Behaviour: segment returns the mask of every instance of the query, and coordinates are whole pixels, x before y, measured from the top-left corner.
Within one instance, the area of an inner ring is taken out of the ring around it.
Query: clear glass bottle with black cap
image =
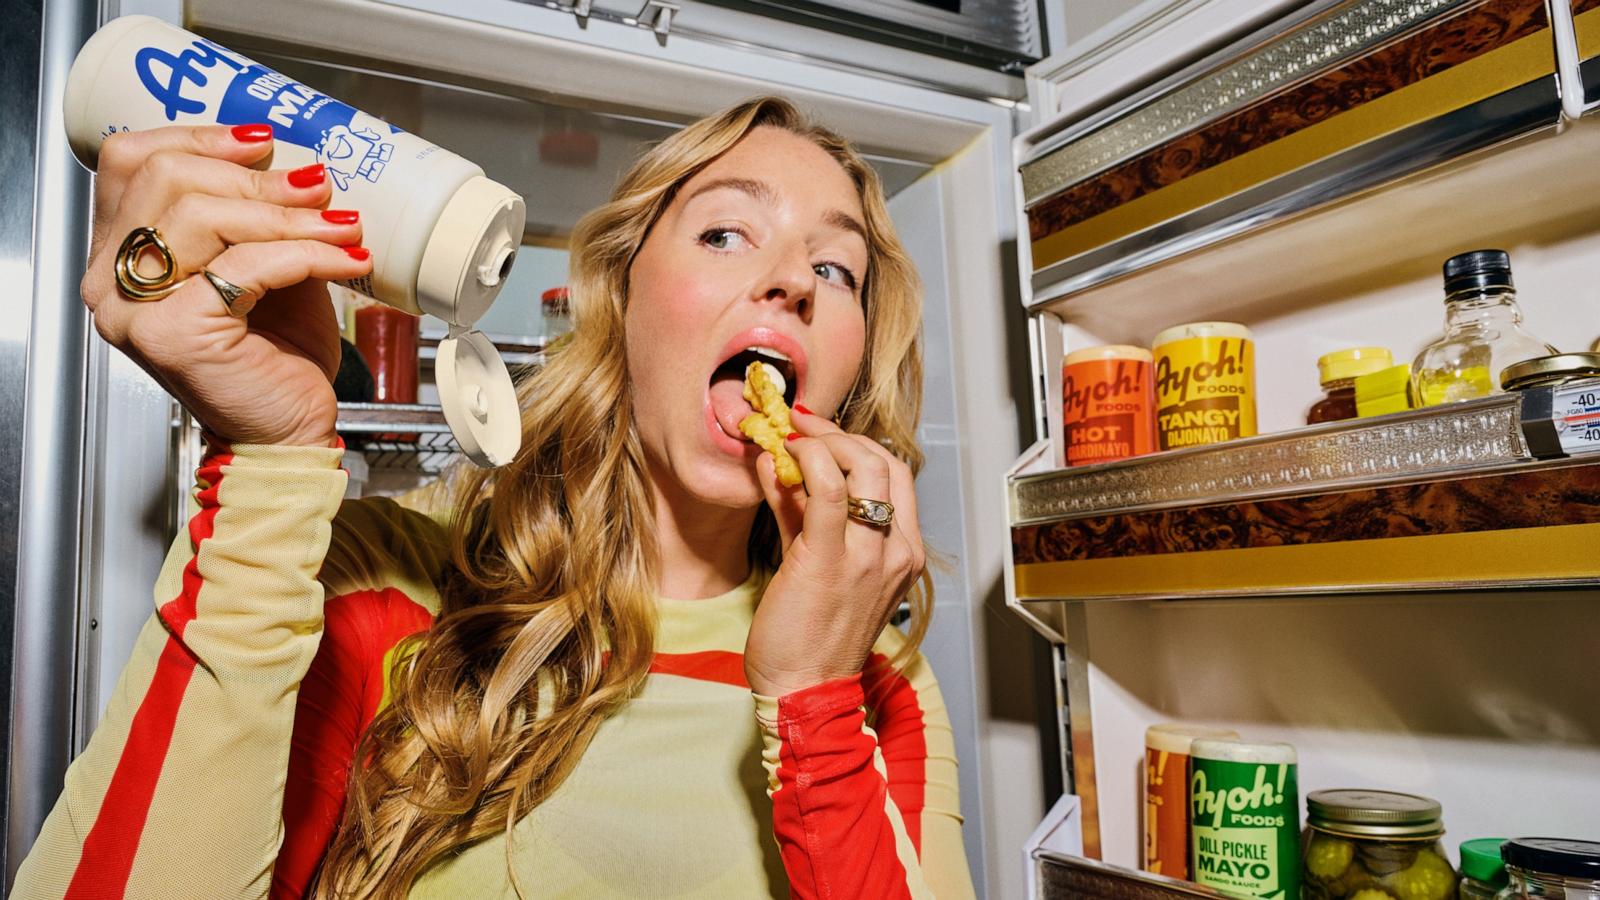
[[[1518,838],[1505,843],[1500,850],[1511,882],[1498,896],[1503,900],[1600,900],[1600,842],[1546,838]]]
[[[1514,362],[1560,352],[1524,329],[1522,312],[1517,303],[1508,253],[1498,250],[1479,250],[1454,256],[1443,265],[1446,314],[1445,335],[1422,350],[1412,366],[1413,399],[1418,406],[1430,406],[1478,398],[1500,392],[1499,372]]]

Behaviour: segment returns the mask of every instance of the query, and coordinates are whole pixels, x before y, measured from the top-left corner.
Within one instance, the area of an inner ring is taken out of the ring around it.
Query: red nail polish
[[[359,220],[359,212],[355,210],[330,209],[322,211],[321,216],[329,223],[344,225],[356,224]]]
[[[800,434],[796,432],[792,432],[785,436],[787,437],[784,439],[791,442],[797,440],[801,438]]]
[[[232,137],[239,142],[250,143],[259,143],[273,139],[273,130],[270,124],[244,124],[235,126],[231,130]]]
[[[351,258],[358,261],[367,261],[370,257],[370,251],[366,248],[358,246],[348,246],[341,249]]]
[[[313,164],[288,172],[287,179],[292,186],[298,188],[308,188],[321,185],[326,180],[326,171],[323,164]]]
[[[794,410],[806,415],[816,415],[809,409],[800,403],[796,403],[792,406]]]

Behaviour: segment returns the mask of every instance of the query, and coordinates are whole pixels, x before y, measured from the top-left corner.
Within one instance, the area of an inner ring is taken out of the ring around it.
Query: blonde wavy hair
[[[917,471],[923,459],[915,440],[922,388],[920,283],[891,223],[879,178],[843,138],[807,120],[784,99],[762,96],[693,123],[652,148],[623,176],[610,201],[584,218],[572,233],[571,286],[576,326],[571,341],[518,388],[523,414],[523,448],[512,464],[470,475],[461,486],[451,531],[451,565],[441,584],[442,611],[433,628],[403,644],[390,675],[393,701],[374,720],[357,749],[341,826],[322,863],[315,897],[401,897],[428,866],[482,838],[506,831],[509,867],[514,823],[547,798],[572,772],[602,722],[641,687],[652,659],[659,563],[643,451],[634,426],[623,339],[629,268],[650,230],[684,183],[758,127],[780,128],[810,140],[830,154],[854,181],[864,212],[870,258],[863,288],[868,334],[862,368],[839,419],[843,428],[881,441]],[[763,506],[748,547],[753,565],[776,566],[780,550],[772,513]],[[911,593],[911,640],[893,664],[904,664],[926,631],[932,595],[925,577]],[[512,866],[512,884],[525,896]]]

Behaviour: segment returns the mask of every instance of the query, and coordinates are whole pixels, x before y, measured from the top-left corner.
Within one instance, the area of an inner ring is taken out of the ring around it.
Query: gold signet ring
[[[170,249],[158,231],[152,227],[140,227],[130,232],[119,248],[115,263],[116,281],[122,293],[132,300],[143,301],[160,300],[175,291],[183,282],[177,278],[177,266]],[[152,279],[137,272],[137,264],[146,250],[153,250],[162,260],[162,272]]]
[[[215,289],[221,297],[232,317],[241,318],[247,315],[255,301],[254,295],[247,289],[234,284],[220,277],[208,269],[203,269],[201,274]]]
[[[852,497],[847,497],[847,515],[851,518],[869,525],[881,527],[887,527],[892,523],[894,512],[893,505],[884,501]]]

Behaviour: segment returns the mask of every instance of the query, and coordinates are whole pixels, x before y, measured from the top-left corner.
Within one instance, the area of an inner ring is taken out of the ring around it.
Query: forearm
[[[345,479],[337,449],[239,447],[209,454],[198,475],[200,509],[174,544],[156,588],[157,613],[147,624],[91,743],[69,770],[61,797],[18,876],[16,897],[159,896],[264,897],[282,832],[283,785],[298,686],[316,652],[322,625],[323,590],[317,580]]]
[[[863,698],[859,676],[829,682],[776,699],[755,695],[764,738],[763,762],[767,770],[774,809],[774,831],[794,898],[857,897],[896,898],[932,896],[925,885],[917,855],[901,816],[891,799],[875,733],[864,725]]]

